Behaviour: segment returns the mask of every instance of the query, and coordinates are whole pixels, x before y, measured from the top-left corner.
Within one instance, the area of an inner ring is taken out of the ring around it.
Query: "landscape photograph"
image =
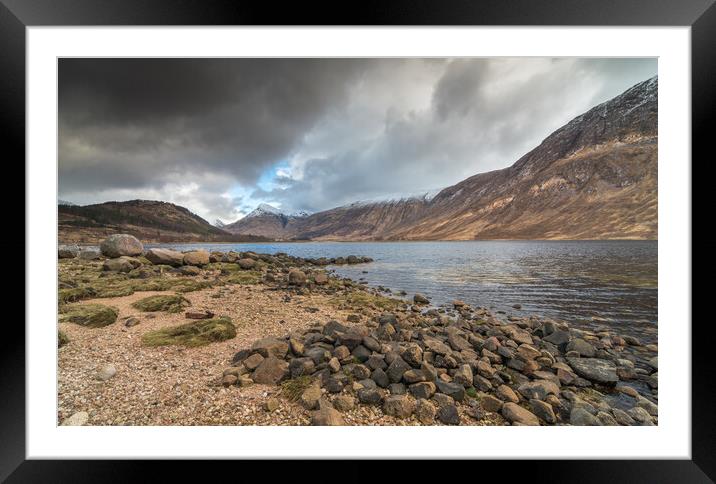
[[[658,426],[658,59],[537,57],[431,58],[58,58],[57,279],[57,424],[61,426],[524,426]]]

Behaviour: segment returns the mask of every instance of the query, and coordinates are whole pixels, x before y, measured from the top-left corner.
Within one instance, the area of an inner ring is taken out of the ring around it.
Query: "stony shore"
[[[303,259],[282,254],[179,252],[163,249],[144,250],[142,244],[131,236],[113,236],[102,244],[100,252],[59,249],[58,423],[66,425],[635,425],[658,425],[658,347],[606,329],[587,331],[541,317],[498,314],[457,301],[442,307],[432,307],[428,295],[395,296],[386,291],[337,277],[329,270],[332,264],[369,264],[370,259],[354,256],[335,259]]]

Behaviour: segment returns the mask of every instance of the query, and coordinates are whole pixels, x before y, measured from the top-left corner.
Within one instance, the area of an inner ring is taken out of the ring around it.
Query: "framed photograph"
[[[716,472],[707,329],[691,323],[691,154],[703,152],[714,100],[716,8],[712,1],[599,3],[574,1],[524,2],[368,3],[347,17],[316,3],[278,11],[252,2],[56,2],[3,0],[0,8],[4,129],[14,158],[26,160],[26,327],[9,327],[3,363],[1,478],[9,482],[137,479],[131,466],[99,462],[108,459],[559,459],[549,480],[601,482],[607,474],[638,482],[711,482]],[[534,463],[514,466],[515,474],[534,475]]]

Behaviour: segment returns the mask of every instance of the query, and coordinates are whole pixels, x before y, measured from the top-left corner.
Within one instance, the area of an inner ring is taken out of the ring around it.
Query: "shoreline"
[[[101,270],[105,261],[60,260],[60,298],[84,292],[86,297],[66,298],[60,312],[89,303],[118,307],[116,321],[101,328],[87,328],[71,322],[59,323],[71,340],[59,350],[59,422],[77,413],[88,412],[87,423],[103,425],[120,421],[132,425],[215,424],[228,425],[334,423],[384,425],[460,424],[464,425],[545,424],[656,424],[659,371],[653,366],[659,348],[607,331],[596,333],[575,329],[541,317],[505,315],[504,320],[486,309],[470,307],[457,300],[451,309],[391,298],[374,289],[325,271],[327,265],[308,259],[240,252],[224,261],[228,253],[212,253],[213,261],[198,266],[191,276],[183,274],[184,267],[157,266],[147,261],[125,273]],[[239,335],[195,349],[172,345],[156,348],[141,346],[142,334],[192,321],[177,313],[136,311],[130,304],[149,295],[181,294],[190,304],[187,310],[207,311],[230,317]],[[162,388],[172,396],[154,405],[150,415],[131,416],[148,403],[137,396]],[[605,374],[579,365],[594,359],[608,362]],[[113,365],[116,374],[101,382],[93,377],[105,365]],[[216,414],[193,407],[206,399],[216,405]],[[123,387],[124,404],[113,403],[114,385]],[[168,283],[168,290],[146,292],[142,288]],[[181,372],[198,375],[191,384],[180,379]],[[150,368],[169,360],[177,370]],[[241,268],[238,260],[253,259],[252,268]],[[103,408],[81,408],[100,398]],[[124,326],[129,317],[139,319],[139,325]],[[139,355],[132,365],[122,355]],[[103,355],[90,350],[94,347],[104,348]],[[237,405],[246,411],[237,417]],[[301,382],[297,389],[287,382]],[[190,409],[200,414],[192,419]]]

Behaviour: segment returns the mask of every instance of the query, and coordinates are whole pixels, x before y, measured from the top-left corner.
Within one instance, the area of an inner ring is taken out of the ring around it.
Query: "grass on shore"
[[[142,337],[142,343],[147,346],[155,347],[159,346],[176,345],[182,345],[188,347],[194,347],[203,346],[215,342],[224,341],[236,337],[236,330],[234,325],[229,318],[223,317],[198,321],[180,325],[146,333]]]
[[[83,326],[93,328],[97,328],[109,325],[115,322],[118,316],[118,312],[115,308],[98,304],[82,304],[78,305],[65,305],[60,308],[59,322],[69,322]]]
[[[307,375],[302,376],[284,381],[281,385],[281,394],[285,396],[289,401],[294,402],[298,401],[305,390],[310,387],[313,381],[312,377]]]
[[[180,312],[186,307],[190,306],[192,304],[185,298],[178,295],[154,295],[142,299],[132,303],[132,307],[141,311],[145,312],[166,311],[164,312],[176,313]]]

